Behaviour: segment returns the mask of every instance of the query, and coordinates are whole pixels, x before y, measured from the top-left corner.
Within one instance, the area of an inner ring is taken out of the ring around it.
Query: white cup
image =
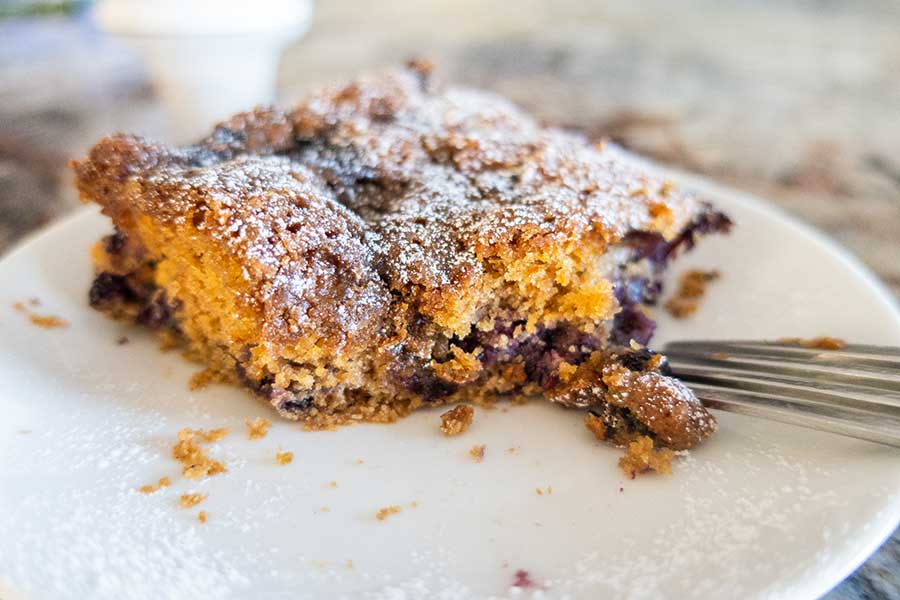
[[[171,142],[193,141],[210,130],[212,124],[233,114],[275,100],[278,66],[283,51],[289,44],[308,30],[312,15],[312,0],[99,0],[95,6],[94,16],[101,28],[124,39],[145,62],[166,113]]]

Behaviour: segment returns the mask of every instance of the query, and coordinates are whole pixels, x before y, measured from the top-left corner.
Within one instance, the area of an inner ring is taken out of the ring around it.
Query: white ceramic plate
[[[91,275],[87,248],[109,225],[94,212],[82,212],[34,237],[0,264],[0,598],[21,598],[373,598],[604,598],[815,597],[846,577],[896,527],[900,513],[900,451],[778,424],[721,414],[719,434],[676,464],[674,475],[626,480],[615,465],[620,452],[592,441],[579,413],[540,403],[479,412],[466,435],[446,439],[438,433],[438,410],[426,410],[392,426],[363,425],[332,432],[304,433],[295,423],[277,422],[264,440],[248,441],[243,420],[272,413],[245,393],[219,385],[191,393],[186,382],[197,369],[174,353],[161,353],[150,335],[113,323],[88,308],[85,298]],[[701,181],[678,175],[729,212],[739,225],[728,239],[709,239],[675,268],[716,267],[724,273],[696,317],[679,323],[662,318],[657,344],[676,338],[767,338],[832,335],[858,342],[900,344],[900,318],[891,298],[865,270],[826,240],[761,203]],[[185,427],[231,427],[234,432],[211,450],[228,463],[229,473],[194,484],[182,478],[169,450],[178,430]],[[57,314],[70,322],[68,329],[37,329],[11,304],[40,297],[38,312]],[[179,509],[179,493],[197,490],[210,495],[199,507]],[[174,485],[148,497],[135,488],[170,475]],[[295,452],[294,464],[278,467],[273,457],[279,448]],[[487,444],[485,460],[477,465],[468,455],[472,444]],[[392,504],[404,509],[380,522],[375,511]],[[518,571],[525,571],[533,587],[514,587]],[[206,525],[195,519],[200,508],[210,513]]]

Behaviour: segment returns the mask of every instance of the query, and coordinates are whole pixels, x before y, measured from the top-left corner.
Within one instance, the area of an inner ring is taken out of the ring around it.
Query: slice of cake
[[[174,148],[125,134],[105,138],[74,166],[82,199],[98,203],[116,228],[94,248],[96,278],[90,292],[91,305],[107,314],[152,328],[224,379],[241,384],[272,404],[281,415],[319,427],[357,420],[391,421],[420,406],[462,401],[489,402],[500,397],[542,395],[565,405],[592,408],[616,431],[649,434],[673,448],[688,448],[714,430],[714,420],[685,387],[662,374],[660,361],[643,349],[655,326],[647,306],[656,302],[665,265],[701,234],[728,229],[728,219],[705,203],[635,169],[616,148],[592,146],[576,135],[541,126],[505,100],[483,92],[439,85],[426,65],[418,63],[318,91],[290,111],[267,107],[235,116],[194,146]]]

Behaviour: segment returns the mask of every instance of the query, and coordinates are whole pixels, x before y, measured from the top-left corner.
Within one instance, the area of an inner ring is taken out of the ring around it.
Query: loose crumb
[[[410,508],[417,508],[418,506],[418,505],[417,501],[412,501],[410,504]]]
[[[208,496],[208,494],[200,493],[193,493],[187,494],[188,493],[180,495],[180,507],[185,509],[193,507],[205,500]]]
[[[585,425],[588,430],[595,435],[598,440],[603,441],[606,439],[607,432],[606,427],[602,419],[596,415],[589,412],[585,417]]]
[[[319,512],[321,512],[325,513],[330,512],[330,508],[327,506],[322,506],[319,510]]]
[[[486,445],[483,444],[479,445],[475,445],[470,449],[469,454],[473,457],[474,461],[478,463],[482,462],[484,458]]]
[[[192,375],[188,382],[188,388],[192,391],[203,389],[216,380],[217,375],[212,369],[204,369]]]
[[[68,327],[69,323],[60,317],[53,315],[41,315],[34,312],[21,301],[13,303],[13,309],[28,316],[31,323],[37,326],[47,329],[61,328]],[[37,307],[41,305],[40,299],[30,298],[27,303],[32,307]]]
[[[389,516],[398,513],[402,511],[402,507],[397,505],[393,505],[379,509],[375,516],[377,520],[381,521],[385,520]]]
[[[625,455],[620,458],[619,467],[633,480],[637,474],[652,470],[662,474],[672,474],[671,463],[674,457],[674,452],[667,448],[654,448],[654,441],[649,436],[639,436],[636,440],[628,444]]]
[[[182,464],[182,473],[186,478],[194,480],[223,473],[227,471],[224,463],[209,456],[206,450],[199,445],[198,438],[203,441],[210,442],[218,440],[227,435],[227,429],[219,429],[207,431],[185,428],[178,432],[178,441],[172,448],[172,456]]]
[[[359,465],[364,464],[364,460],[362,459],[357,459],[355,462],[355,464]]]
[[[277,463],[280,465],[286,465],[291,463],[293,459],[293,452],[287,451],[280,451],[276,453],[275,458]]]
[[[40,315],[32,313],[29,316],[29,320],[34,324],[39,327],[47,329],[65,328],[69,325],[67,321],[55,315]]]
[[[847,342],[841,339],[827,336],[808,339],[796,338],[783,338],[776,341],[781,343],[796,344],[806,348],[828,350],[839,350],[847,347]]]
[[[520,450],[520,446],[511,446],[513,447],[509,447],[506,451],[507,454],[516,454]]]
[[[126,336],[120,336],[116,341],[117,345],[125,345],[129,343],[130,341],[128,337]]]
[[[167,487],[171,485],[171,481],[169,477],[162,477],[154,484],[149,484],[141,486],[138,490],[141,493],[146,494],[150,494],[155,492],[164,487]]]
[[[528,571],[520,569],[515,572],[513,587],[526,589],[535,587],[535,584],[532,579]]]
[[[337,486],[337,482],[335,481],[330,481],[328,485],[332,488],[336,488]]]
[[[675,186],[673,182],[669,180],[665,180],[661,185],[658,191],[659,195],[663,197],[668,197],[670,193],[674,190]]]
[[[206,523],[208,519],[208,514],[204,511],[200,511],[198,514],[197,518],[200,523]]]
[[[541,488],[537,487],[536,489],[535,487],[535,491],[538,496],[542,496],[543,494],[543,490],[542,492]]]
[[[179,433],[179,439],[186,439],[192,437],[198,438],[203,441],[209,443],[217,442],[227,436],[229,432],[229,428],[218,428],[209,430],[184,428]]]
[[[691,270],[682,274],[679,283],[679,288],[664,306],[671,315],[677,318],[685,318],[695,313],[699,307],[701,300],[705,293],[708,284],[720,278],[720,272],[716,270],[709,271]]]
[[[346,565],[348,569],[353,569],[354,567],[354,565],[353,560],[348,559],[346,562]]]
[[[267,435],[268,431],[271,426],[271,422],[267,419],[263,417],[258,417],[252,421],[248,420],[245,421],[249,431],[249,439],[252,440],[262,439]]]
[[[441,421],[440,430],[447,436],[455,436],[463,433],[468,429],[472,422],[474,417],[474,409],[471,405],[460,404],[441,415]]]

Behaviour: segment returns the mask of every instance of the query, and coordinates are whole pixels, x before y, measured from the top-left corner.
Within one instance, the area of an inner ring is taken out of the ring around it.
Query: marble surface
[[[288,103],[316,83],[415,56],[435,58],[448,78],[500,91],[549,122],[581,130],[593,137],[608,137],[649,156],[763,196],[823,231],[857,255],[900,297],[900,34],[900,4],[887,0],[860,3],[842,0],[650,2],[615,1],[596,5],[586,2],[521,0],[515,3],[442,0],[414,4],[393,0],[363,4],[344,0],[319,2],[312,32],[289,49],[280,68],[280,95]],[[123,129],[165,139],[168,134],[161,109],[143,67],[123,45],[98,33],[85,17],[0,21],[0,251],[78,205],[65,163],[107,132]],[[828,595],[829,600],[900,598],[900,534],[896,534],[860,569]]]

